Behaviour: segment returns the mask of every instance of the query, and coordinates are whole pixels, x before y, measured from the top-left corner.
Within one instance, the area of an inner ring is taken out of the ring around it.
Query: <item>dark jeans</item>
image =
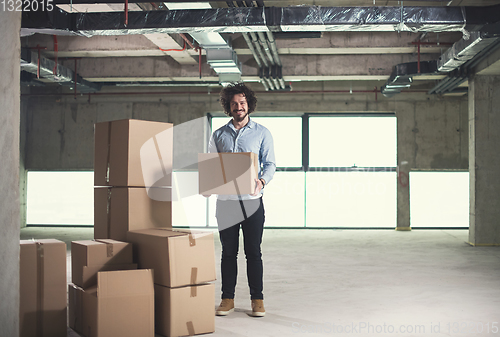
[[[239,246],[239,236],[240,226],[243,232],[244,248],[247,264],[247,277],[250,290],[251,299],[263,299],[263,267],[261,250],[261,246],[265,216],[265,214],[262,198],[257,199],[240,201],[217,201],[217,218],[219,227],[222,250],[221,268],[222,280],[222,298],[234,298],[238,272],[237,263],[237,257]]]

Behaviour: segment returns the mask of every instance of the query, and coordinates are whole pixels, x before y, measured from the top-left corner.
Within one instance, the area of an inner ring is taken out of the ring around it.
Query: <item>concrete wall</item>
[[[355,92],[351,94],[327,92],[339,88],[329,84],[315,82],[304,84],[294,84],[294,91],[290,93],[258,93],[258,113],[265,115],[295,114],[300,115],[306,112],[390,112],[396,114],[398,121],[398,163],[403,176],[398,185],[398,228],[408,228],[410,224],[409,201],[409,189],[404,174],[413,169],[435,170],[450,169],[468,170],[468,144],[467,97],[444,98],[422,94],[400,94],[389,100],[379,94]],[[217,87],[211,94],[204,89],[188,94],[179,90],[178,94],[152,95],[110,95],[90,96],[78,96],[76,100],[71,96],[28,96],[24,98],[29,106],[27,115],[26,168],[33,170],[69,170],[78,169],[93,170],[93,124],[98,121],[126,118],[136,118],[171,122],[175,125],[201,117],[208,113],[221,113]],[[184,140],[176,138],[176,144],[187,144],[202,131],[191,130]],[[174,149],[174,167],[183,167],[179,152]],[[202,150],[202,145],[188,150],[195,154]]]
[[[20,228],[19,211],[20,207],[19,196],[19,136],[20,124],[19,120],[20,102],[20,92],[19,85],[14,85],[20,81],[20,38],[19,34],[21,21],[21,12],[0,11],[0,69],[0,152],[1,164],[0,185],[0,244],[0,268],[2,275],[0,279],[0,335],[4,336],[15,337],[19,335],[19,242]]]

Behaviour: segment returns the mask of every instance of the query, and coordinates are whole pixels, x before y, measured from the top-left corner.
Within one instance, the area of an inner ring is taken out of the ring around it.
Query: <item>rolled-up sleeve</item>
[[[262,169],[259,178],[264,179],[267,185],[273,178],[274,174],[276,171],[276,162],[274,148],[274,144],[272,135],[268,129],[264,129],[261,146],[259,154],[259,161],[262,165]]]

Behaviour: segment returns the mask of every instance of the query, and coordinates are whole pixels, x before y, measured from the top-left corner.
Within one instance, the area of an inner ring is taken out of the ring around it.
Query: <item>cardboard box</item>
[[[121,186],[148,187],[171,186],[173,137],[173,124],[138,120],[127,119],[95,124],[94,178],[94,186]]]
[[[99,272],[97,278],[97,286],[85,290],[73,284],[69,284],[69,326],[78,333],[86,337],[108,337],[112,336],[129,337],[154,337],[154,301],[153,272],[149,270],[132,270],[128,271],[117,271]]]
[[[20,337],[62,337],[67,335],[67,327],[66,256],[66,243],[54,239],[35,240],[20,240],[20,306],[19,310],[20,318]]]
[[[252,194],[255,190],[255,180],[258,176],[258,155],[249,151],[248,153],[204,153],[198,155],[199,187],[199,193],[207,195],[211,194],[228,195],[235,195]]]
[[[171,201],[163,201],[151,199],[148,195],[146,188],[120,187],[96,187],[94,190],[94,239],[113,239],[121,241],[125,241],[127,231],[132,230],[161,227],[172,227],[172,222]],[[156,195],[161,195],[167,200],[171,198],[172,191],[171,188],[154,188]]]
[[[72,282],[82,288],[88,288],[97,284],[97,273],[100,271],[125,270],[137,269],[137,264],[133,264],[133,257],[132,244],[109,239],[74,241],[71,244],[72,274]]]
[[[177,336],[189,336],[206,333],[211,333],[215,331],[215,289],[214,284],[206,284],[176,288],[170,288],[155,284],[155,322],[156,333],[162,335],[170,337]]]
[[[150,229],[127,232],[127,241],[134,243],[135,259],[140,268],[154,269],[155,284],[171,287],[176,287],[199,284],[216,280],[214,242],[212,232],[195,232],[187,230],[174,230],[166,228],[164,229]]]

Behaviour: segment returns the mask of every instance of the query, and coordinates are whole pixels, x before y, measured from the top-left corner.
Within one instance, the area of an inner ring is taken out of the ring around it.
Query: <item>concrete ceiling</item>
[[[204,81],[212,83],[218,81],[218,76],[207,64],[203,49],[199,68],[199,53],[188,46],[183,51],[184,41],[179,34],[158,34],[103,36],[84,37],[80,36],[56,36],[41,34],[22,37],[22,46],[30,48],[43,47],[41,54],[47,58],[58,59],[59,63],[73,69],[76,57],[77,71],[85,80],[116,85],[120,83],[130,85],[135,81],[149,84],[178,82],[182,85],[203,85]],[[357,88],[368,89],[382,86],[391,74],[393,67],[399,63],[416,62],[419,58],[416,42],[422,37],[422,33],[402,32],[324,32],[317,38],[276,38],[278,53],[283,65],[282,72],[285,83],[303,82],[334,81],[341,86],[352,87],[354,82]],[[426,33],[421,41],[427,43],[420,46],[420,61],[436,60],[454,43],[462,38],[463,33],[456,32]],[[242,81],[259,82],[259,68],[246,42],[241,33],[221,34],[232,46],[242,64]],[[401,6],[401,2],[388,0],[327,1],[317,0],[288,0],[284,1],[262,1],[266,7],[281,7],[301,5],[336,6]],[[404,1],[404,6],[486,6],[500,4],[500,0],[460,0],[428,1]],[[106,12],[123,11],[123,4],[76,4],[58,6],[68,12]],[[431,89],[446,73],[415,76],[412,89]],[[500,75],[500,55],[496,53],[481,65],[481,74]],[[136,11],[161,9],[163,3],[141,4],[130,3],[129,10]],[[228,7],[227,1],[213,1],[209,4],[214,8]]]

